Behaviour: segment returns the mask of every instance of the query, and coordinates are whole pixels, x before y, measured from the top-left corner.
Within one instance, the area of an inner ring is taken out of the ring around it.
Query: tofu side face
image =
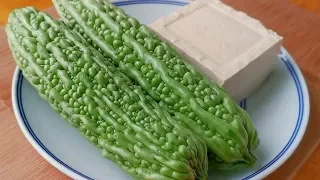
[[[219,85],[225,88],[228,94],[236,101],[238,101],[249,96],[258,88],[272,71],[277,61],[281,46],[282,38],[274,32],[266,28],[257,20],[248,16],[244,12],[237,11],[218,0],[197,0],[181,8],[177,11],[165,17],[162,17],[149,25],[150,28],[164,40],[168,41],[186,61],[198,68],[201,73]]]

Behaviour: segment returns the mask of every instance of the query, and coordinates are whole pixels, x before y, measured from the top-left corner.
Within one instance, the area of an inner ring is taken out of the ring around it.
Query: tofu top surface
[[[163,38],[171,42],[189,61],[192,59],[192,63],[201,68],[200,66],[204,67],[213,72],[218,81],[231,77],[274,45],[280,42],[282,38],[274,32],[264,27],[260,21],[250,17],[244,13],[236,10],[218,0],[197,0],[181,8],[167,16],[157,20],[148,26]]]

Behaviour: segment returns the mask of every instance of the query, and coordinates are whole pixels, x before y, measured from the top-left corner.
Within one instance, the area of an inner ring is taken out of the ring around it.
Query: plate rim
[[[295,151],[300,143],[304,135],[309,122],[310,110],[310,105],[309,92],[305,78],[297,64],[287,50],[282,45],[279,56],[286,65],[297,86],[297,82],[299,83],[302,97],[302,102],[299,96],[299,101],[303,106],[302,112],[305,114],[301,116],[300,121],[298,120],[294,131],[286,145],[280,153],[268,163],[261,168],[252,173],[242,180],[255,179],[262,179],[273,172],[281,166]],[[92,180],[93,178],[89,177],[74,169],[56,157],[45,147],[33,132],[31,127],[24,121],[27,121],[24,114],[22,103],[18,99],[19,95],[17,94],[22,92],[18,88],[22,81],[24,79],[19,77],[23,75],[21,71],[17,66],[13,75],[11,91],[12,105],[15,116],[19,126],[27,140],[40,155],[60,171],[72,178],[77,179],[88,179]],[[119,0],[115,1],[111,1],[116,5],[121,6],[137,4],[163,4],[183,6],[189,3],[191,1],[181,0]],[[299,88],[297,87],[298,93],[299,95]]]

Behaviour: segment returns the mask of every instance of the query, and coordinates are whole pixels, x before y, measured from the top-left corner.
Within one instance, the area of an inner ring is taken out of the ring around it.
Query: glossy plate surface
[[[256,165],[249,169],[243,169],[236,171],[219,172],[209,168],[209,175],[208,179],[232,179],[236,180],[241,179],[261,179],[275,170],[288,159],[297,147],[303,137],[309,118],[309,96],[305,81],[299,69],[287,51],[283,48],[279,58],[278,64],[274,72],[270,75],[261,88],[254,93],[251,97],[241,102],[241,106],[247,110],[252,118],[258,131],[261,142],[259,147],[256,151],[258,158]],[[20,70],[16,68],[12,84],[12,97],[14,112],[17,120],[25,136],[32,145],[44,158],[61,171],[74,179],[115,179],[119,180],[131,178],[127,175],[116,165],[110,161],[102,157],[97,149],[83,138],[75,129],[62,120],[38,94],[24,78]],[[138,18],[143,24],[148,24],[161,16],[165,15],[185,5],[186,1],[142,0],[134,0],[132,1],[117,1],[115,4],[122,7],[128,14]]]

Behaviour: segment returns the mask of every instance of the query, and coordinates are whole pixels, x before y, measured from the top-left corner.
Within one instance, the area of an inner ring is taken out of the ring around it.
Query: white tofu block
[[[272,71],[277,61],[281,46],[282,38],[272,31],[264,27],[260,21],[250,17],[244,13],[236,10],[218,0],[196,0],[165,17],[162,17],[149,25],[150,28],[164,40],[168,41],[178,52],[188,62],[196,66],[204,75],[224,88],[229,95],[237,102],[249,96],[260,87],[266,78]]]

